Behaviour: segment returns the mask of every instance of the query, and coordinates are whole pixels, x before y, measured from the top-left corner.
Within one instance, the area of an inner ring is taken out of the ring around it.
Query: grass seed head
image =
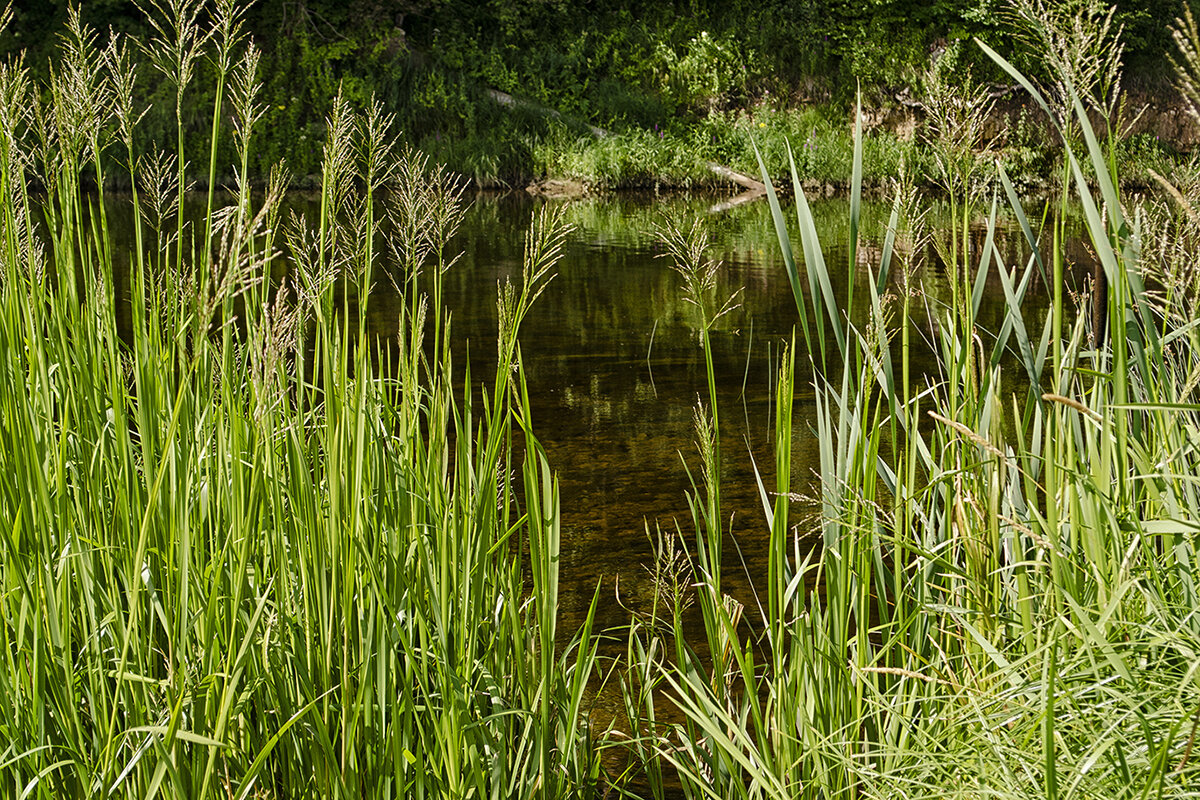
[[[262,86],[258,78],[258,70],[261,58],[261,52],[253,42],[248,45],[233,74],[232,94],[234,138],[239,156],[245,158],[249,150],[254,127],[262,118],[266,111],[265,105],[258,99]]]
[[[1009,0],[1009,17],[1019,36],[1040,62],[1045,64],[1051,76],[1044,92],[1057,116],[1057,123],[1067,131],[1075,131],[1074,115],[1071,109],[1071,96],[1074,92],[1085,105],[1098,112],[1107,120],[1112,120],[1120,94],[1124,45],[1123,26],[1114,22],[1116,6],[1105,0]]]
[[[660,255],[671,259],[673,269],[682,277],[685,301],[697,308],[702,318],[702,331],[709,331],[720,318],[733,311],[739,306],[737,299],[741,292],[741,287],[719,301],[715,294],[722,262],[707,256],[711,246],[710,234],[703,217],[695,216],[689,224],[680,219],[664,217],[653,231],[666,250]]]

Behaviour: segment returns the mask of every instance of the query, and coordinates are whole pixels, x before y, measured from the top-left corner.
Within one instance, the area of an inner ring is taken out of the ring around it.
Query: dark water
[[[536,431],[561,482],[563,544],[561,585],[562,629],[568,636],[600,586],[599,626],[617,626],[629,621],[629,609],[648,610],[652,599],[653,540],[657,531],[681,531],[681,540],[690,547],[696,536],[686,496],[699,472],[693,409],[708,391],[696,309],[685,301],[681,281],[652,232],[664,215],[707,214],[712,197],[668,198],[619,196],[571,202],[565,211],[574,228],[555,278],[526,319],[520,335]],[[765,581],[767,525],[753,467],[756,462],[768,491],[775,490],[772,438],[774,374],[783,345],[790,340],[799,319],[765,201],[707,217],[716,256],[722,263],[715,295],[722,297],[738,292],[736,309],[720,320],[712,334],[721,426],[725,587],[753,612],[753,586]],[[523,238],[539,202],[517,194],[477,197],[454,244],[463,258],[447,275],[446,294],[459,363],[471,354],[473,377],[490,381],[495,349],[497,281],[520,278]],[[815,406],[804,352],[797,357],[792,492],[813,497],[819,450],[812,428]],[[844,298],[850,270],[846,248],[848,203],[834,199],[814,205],[836,291]],[[867,269],[876,270],[890,206],[867,204],[863,219],[865,246],[855,267],[859,300],[866,301]],[[947,274],[934,262],[914,278],[925,288],[914,316],[927,332],[926,305],[934,312],[949,298]],[[999,330],[1004,302],[1000,283],[993,277],[979,320],[982,330]],[[1000,233],[1000,248],[1008,264],[1024,264],[1029,255],[1014,225]],[[1045,286],[1033,285],[1027,304],[1031,321],[1046,307]],[[914,373],[934,367],[927,354],[919,354]],[[389,334],[389,319],[376,320],[380,333]],[[973,233],[982,247],[984,220]],[[856,301],[856,319],[866,310]]]
[[[681,531],[689,546],[696,536],[686,496],[692,488],[687,471],[699,478],[699,460],[694,443],[694,410],[707,385],[697,310],[684,299],[680,278],[652,232],[664,214],[705,214],[713,198],[669,199],[622,196],[571,202],[564,211],[573,228],[555,275],[526,318],[520,336],[536,432],[560,481],[563,536],[560,630],[570,636],[599,586],[598,627],[626,624],[629,609],[648,609],[651,601],[647,570],[654,562],[651,542],[658,530]],[[763,540],[766,527],[749,453],[757,460],[769,488],[774,489],[771,435],[773,368],[796,320],[796,310],[765,204],[735,210],[709,220],[715,256],[723,262],[714,294],[724,297],[737,292],[737,308],[719,320],[712,333],[724,459],[723,511],[753,575],[765,572]],[[520,281],[525,234],[540,203],[521,194],[476,197],[450,252],[462,251],[461,260],[446,274],[444,303],[451,314],[455,363],[470,361],[473,382],[494,381],[497,285],[506,279]],[[373,327],[381,336],[395,335],[395,303],[388,286],[372,299]],[[803,478],[809,468],[811,436],[800,436],[795,472]],[[732,539],[726,563],[734,581],[744,572]],[[798,417],[803,418],[812,394],[800,391]]]
[[[692,489],[688,471],[699,480],[699,458],[695,447],[694,408],[707,389],[697,310],[685,301],[680,279],[651,232],[661,213],[704,212],[709,200],[621,198],[578,202],[567,211],[576,227],[555,278],[527,319],[521,335],[536,430],[561,481],[563,535],[562,594],[565,629],[573,629],[569,618],[583,612],[600,585],[599,625],[619,625],[629,620],[625,608],[647,609],[651,601],[647,569],[653,566],[652,540],[657,530],[680,531],[689,546],[696,536],[686,496]],[[724,459],[723,511],[753,575],[765,575],[765,520],[749,453],[758,463],[771,490],[774,486],[771,435],[773,372],[782,344],[789,339],[797,314],[768,217],[753,207],[711,220],[716,254],[723,262],[715,294],[723,298],[739,290],[738,308],[720,320],[712,333]],[[519,268],[522,236],[534,204],[519,197],[479,200],[463,233],[464,261],[451,278],[447,300],[460,336],[487,343],[495,337],[494,295],[496,278]],[[795,472],[803,478],[813,457],[811,437],[800,436]],[[727,541],[727,572],[735,580],[743,572],[733,540]],[[802,392],[798,404],[801,419],[812,396]]]
[[[755,464],[768,491],[775,491],[772,431],[775,374],[782,348],[797,332],[798,316],[766,202],[759,201],[710,215],[716,197],[616,195],[568,202],[563,211],[573,228],[554,278],[526,317],[520,336],[536,432],[560,481],[562,525],[560,632],[570,637],[599,587],[598,628],[624,625],[633,611],[648,611],[654,596],[649,576],[658,532],[679,532],[679,541],[691,551],[697,535],[686,498],[700,474],[694,427],[695,404],[708,399],[698,311],[686,301],[682,283],[653,232],[664,218],[705,217],[713,240],[712,256],[721,262],[715,296],[736,295],[736,308],[718,321],[712,333],[724,467],[721,483],[725,530],[723,586],[754,613],[753,587],[765,581],[767,524],[755,474]],[[449,251],[462,256],[445,276],[445,304],[452,316],[454,359],[460,371],[469,360],[475,385],[494,382],[498,282],[520,281],[525,235],[542,202],[519,193],[475,196]],[[797,352],[791,492],[813,497],[819,449],[812,428],[815,409],[806,352]],[[949,296],[948,277],[932,247],[923,266],[912,279],[923,291],[914,301],[914,375],[934,370],[934,361],[918,345]],[[851,272],[847,250],[849,202],[835,199],[812,203],[835,291],[844,301]],[[851,317],[858,324],[865,322],[866,281],[877,269],[891,204],[864,203],[859,258],[853,269],[858,290]],[[380,277],[373,292],[371,328],[382,337],[395,337],[399,300],[389,282]],[[1014,223],[1002,220],[997,242],[1007,264],[1025,265],[1029,252]],[[978,323],[983,331],[997,331],[1003,318],[1004,296],[993,271]],[[1026,302],[1026,320],[1036,321],[1046,305],[1046,286],[1036,278]],[[319,213],[312,199],[296,195],[287,203],[300,213]],[[985,221],[981,216],[971,227],[976,250],[983,245]],[[1089,262],[1084,244],[1069,247],[1068,258]],[[799,500],[793,522],[806,510]],[[131,217],[127,207],[112,222]]]
[[[747,606],[746,618],[756,618],[754,588],[766,581],[766,521],[755,473],[755,463],[769,492],[775,491],[773,450],[774,384],[781,351],[797,329],[798,315],[765,201],[709,215],[714,197],[643,197],[625,195],[569,202],[564,211],[573,228],[556,275],[527,316],[520,335],[536,432],[560,481],[562,525],[559,631],[568,638],[576,631],[598,589],[597,629],[618,629],[652,606],[654,541],[659,531],[678,532],[680,543],[693,552],[696,533],[687,498],[699,473],[693,409],[708,392],[697,310],[685,300],[682,283],[652,231],[664,216],[706,215],[720,269],[715,295],[736,295],[736,309],[720,319],[712,333],[724,469],[721,484],[725,533],[723,588]],[[520,281],[525,234],[541,202],[522,193],[476,196],[449,251],[462,256],[445,277],[445,304],[452,316],[454,360],[460,371],[469,360],[474,387],[494,382],[499,281]],[[866,281],[877,269],[890,206],[865,203],[859,261],[851,267],[846,247],[849,210],[845,200],[825,200],[813,205],[835,291],[844,301],[852,269],[859,289],[850,317],[860,325],[865,319]],[[815,404],[806,352],[797,352],[791,492],[815,497],[819,447],[814,431]],[[914,301],[914,373],[924,386],[936,365],[920,342],[950,294],[947,272],[932,249],[912,280],[922,291]],[[387,281],[380,279],[373,295],[371,328],[382,337],[396,336],[398,299]],[[993,271],[978,321],[981,331],[997,331],[1003,319],[1004,295]],[[1002,221],[997,243],[1007,264],[1025,266],[1029,252],[1014,223]],[[1039,330],[1047,303],[1046,284],[1035,278],[1026,301],[1026,319]],[[599,692],[595,713],[601,726],[620,714],[620,690],[612,683]],[[1090,263],[1085,244],[1074,243],[1067,253],[1083,265],[1071,280],[1081,286]],[[971,225],[975,250],[983,245],[985,220]],[[309,200],[292,198],[294,209],[317,211]],[[807,509],[802,499],[794,502],[794,525]],[[624,648],[614,640],[611,656]]]

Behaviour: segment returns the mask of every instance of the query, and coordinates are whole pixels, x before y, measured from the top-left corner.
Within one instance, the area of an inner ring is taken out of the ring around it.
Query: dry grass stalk
[[[1076,400],[1054,393],[1042,393],[1042,399],[1046,401],[1061,404],[1073,409],[1083,414],[1097,423],[1103,422],[1103,418],[1100,414]]]

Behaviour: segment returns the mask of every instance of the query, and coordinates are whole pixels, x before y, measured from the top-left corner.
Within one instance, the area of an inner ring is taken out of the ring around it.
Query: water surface
[[[621,196],[570,202],[565,212],[574,227],[556,276],[527,317],[521,335],[535,429],[561,482],[563,541],[561,588],[565,631],[570,631],[600,585],[600,625],[627,623],[630,609],[648,609],[650,600],[655,531],[678,531],[690,547],[696,536],[687,499],[700,472],[694,432],[694,406],[708,395],[703,355],[698,338],[700,319],[652,231],[667,216],[707,215],[712,197]],[[759,202],[708,217],[715,257],[722,261],[716,295],[737,295],[737,308],[720,320],[712,333],[723,451],[722,500],[726,531],[724,558],[726,589],[748,605],[754,601],[751,586],[765,581],[767,528],[755,473],[755,463],[769,492],[775,490],[772,441],[774,371],[783,345],[790,340],[799,319],[766,203]],[[457,361],[471,357],[473,376],[491,382],[495,348],[497,282],[520,277],[523,239],[539,201],[515,194],[476,197],[451,250],[462,249],[462,259],[447,275],[445,303],[451,312]],[[818,459],[811,374],[802,351],[797,360],[792,493],[814,497],[813,473]],[[845,298],[851,271],[846,247],[848,202],[830,199],[813,205],[837,294]],[[890,207],[867,203],[863,215],[864,245],[854,268],[859,300],[866,300],[865,280],[877,267]],[[925,329],[949,296],[946,272],[932,252],[929,265],[912,278],[924,291],[914,302],[919,327]],[[980,317],[980,329],[996,331],[1002,319],[1004,301],[999,282],[992,278]],[[1007,263],[1025,264],[1029,253],[1017,231],[1004,227],[998,246]],[[1027,303],[1031,320],[1045,307],[1045,286],[1036,280]],[[933,371],[933,362],[921,353],[913,372]],[[975,247],[982,247],[984,220],[974,230]],[[383,316],[375,321],[380,333],[389,334],[389,320]],[[853,318],[861,323],[864,311],[856,300]],[[806,509],[802,500],[794,504],[798,521]],[[387,302],[372,306],[386,316]]]
[[[598,627],[627,624],[631,612],[651,608],[654,543],[662,532],[674,533],[692,551],[696,534],[687,498],[700,474],[694,427],[696,403],[708,402],[699,313],[686,299],[681,281],[653,231],[668,218],[705,217],[712,236],[712,256],[721,262],[715,295],[735,298],[735,308],[719,320],[711,333],[721,426],[724,589],[753,609],[753,587],[766,580],[766,522],[755,467],[769,493],[776,491],[772,448],[775,374],[783,347],[794,338],[799,318],[766,202],[756,202],[711,215],[713,196],[656,196],[622,194],[566,202],[563,211],[572,228],[555,276],[526,317],[520,336],[536,432],[560,481],[562,526],[561,633],[571,636],[599,586]],[[519,193],[474,196],[449,253],[462,255],[446,274],[444,302],[452,318],[454,360],[460,376],[469,361],[474,389],[494,383],[498,284],[521,277],[525,235],[538,208],[544,201]],[[864,203],[862,245],[853,266],[847,251],[849,204],[836,199],[815,201],[812,206],[836,294],[845,302],[852,273],[859,288],[850,318],[856,325],[866,324],[866,281],[876,273],[891,204]],[[813,476],[819,453],[813,427],[815,404],[807,352],[797,352],[791,492],[799,498],[817,495]],[[936,375],[934,363],[919,343],[949,297],[947,272],[931,247],[924,267],[914,272],[914,373],[923,384]],[[380,337],[395,339],[400,302],[390,282],[379,274],[372,296],[370,326]],[[979,318],[981,331],[997,331],[1003,318],[1004,296],[993,270]],[[1029,252],[1015,226],[1002,219],[997,241],[1006,263],[1025,265]],[[1045,285],[1036,278],[1026,303],[1028,321],[1036,321],[1046,306]],[[801,520],[812,507],[798,498],[793,519],[804,550],[813,539]],[[311,197],[296,195],[287,200],[293,210],[316,215],[320,209]],[[971,226],[975,249],[983,247],[985,221],[982,217]],[[1088,263],[1086,247],[1075,242],[1067,255]],[[887,293],[899,292],[894,274]]]

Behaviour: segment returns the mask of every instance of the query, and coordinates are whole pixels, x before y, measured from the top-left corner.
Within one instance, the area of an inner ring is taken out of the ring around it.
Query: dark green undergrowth
[[[395,117],[400,138],[456,172],[484,185],[519,185],[543,177],[580,177],[601,186],[705,184],[704,158],[748,168],[746,137],[735,122],[739,117],[766,118],[769,128],[807,140],[816,116],[844,134],[834,140],[818,124],[819,162],[845,162],[851,103],[859,84],[872,107],[891,107],[906,90],[919,97],[924,74],[936,60],[959,79],[971,72],[981,81],[1006,83],[1009,79],[965,43],[975,35],[1010,53],[1029,74],[1043,79],[1051,73],[1006,0],[879,0],[866,6],[838,0],[771,0],[760,2],[606,0],[586,5],[536,0],[407,0],[401,3],[261,0],[241,8],[243,29],[262,49],[259,77],[264,105],[259,145],[250,155],[250,175],[264,183],[273,165],[284,159],[298,183],[316,184],[324,122],[337,95],[363,110],[374,97]],[[1182,0],[1150,0],[1117,10],[1113,25],[1123,26],[1127,68],[1138,80],[1161,83],[1173,46],[1164,24],[1183,11]],[[66,4],[21,5],[0,49],[11,54],[23,49],[34,75],[42,79],[60,55],[58,40],[66,16]],[[176,134],[171,83],[135,52],[139,110],[146,109],[134,155],[172,147]],[[211,150],[209,119],[220,67],[205,56],[193,64],[198,76],[182,99],[182,130],[189,153]],[[144,40],[154,28],[133,2],[83,3],[81,21],[99,32],[101,44],[111,31]],[[1008,164],[1015,177],[1045,178],[1038,161],[1053,153],[1041,128],[1020,145],[1036,151]],[[891,175],[904,146],[882,140],[865,154],[868,177]],[[235,174],[236,145],[225,127],[217,128],[218,178],[227,183]],[[844,163],[800,163],[804,179],[849,183]],[[519,110],[498,106],[487,92],[504,91],[530,104]],[[591,143],[577,137],[591,125],[613,132],[615,141]],[[198,6],[194,22],[206,28],[214,19],[212,7]],[[200,167],[188,173],[203,184],[208,174]],[[768,164],[782,176],[783,163],[775,159]],[[909,160],[919,174],[920,154]]]

